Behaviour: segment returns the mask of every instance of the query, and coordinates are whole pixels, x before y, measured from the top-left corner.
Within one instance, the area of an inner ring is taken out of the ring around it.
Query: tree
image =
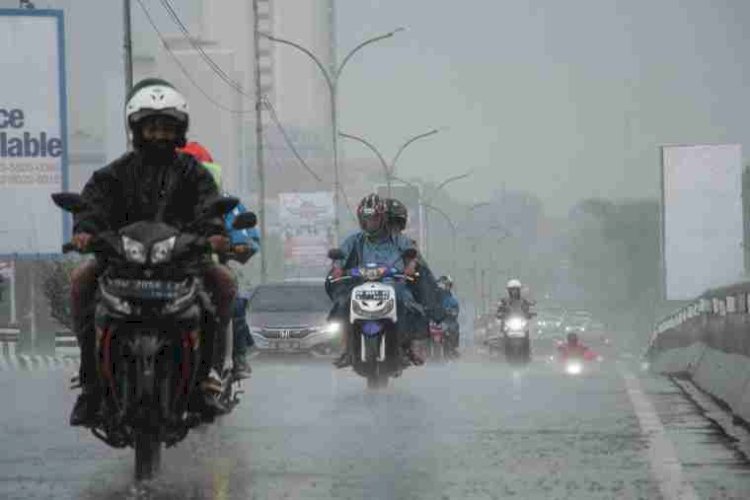
[[[61,261],[42,262],[41,266],[43,291],[49,305],[51,316],[62,325],[69,329],[73,330],[73,324],[71,311],[70,290],[70,275],[78,262],[65,260]]]
[[[649,328],[655,319],[662,301],[662,288],[660,268],[660,218],[659,205],[656,200],[641,200],[616,203],[608,200],[590,199],[578,204],[571,213],[572,225],[569,242],[572,280],[583,290],[585,306],[600,314],[618,322],[625,321],[639,329]]]

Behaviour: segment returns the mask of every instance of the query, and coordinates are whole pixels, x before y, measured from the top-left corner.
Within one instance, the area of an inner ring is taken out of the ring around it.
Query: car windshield
[[[311,286],[270,285],[258,287],[252,296],[249,305],[251,311],[260,312],[281,312],[304,311],[326,311],[331,308],[331,303],[322,285]]]

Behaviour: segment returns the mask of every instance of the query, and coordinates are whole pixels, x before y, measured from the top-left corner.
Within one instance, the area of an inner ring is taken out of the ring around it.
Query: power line
[[[141,8],[148,22],[152,27],[160,40],[163,46],[185,77],[206,99],[218,108],[230,113],[241,115],[254,112],[254,110],[239,110],[228,107],[217,100],[210,95],[200,86],[177,56],[171,49],[168,44],[165,37],[155,22],[148,9],[145,5],[142,0],[136,0]]]
[[[294,145],[288,133],[280,121],[273,105],[265,96],[256,101],[254,96],[247,93],[242,86],[230,77],[204,50],[196,41],[168,0],[159,0],[170,17],[178,27],[186,40],[200,55],[203,60],[218,77],[237,92],[257,103],[256,105],[264,105],[269,112],[270,117],[280,132],[286,145],[300,163],[318,182],[323,182],[320,177],[306,162]],[[149,23],[156,33],[165,49],[191,84],[210,102],[220,109],[235,114],[246,114],[255,110],[237,110],[224,105],[212,97],[199,85],[169,46],[164,35],[158,27],[142,0],[137,0]],[[352,217],[356,219],[346,193],[340,185],[338,190],[342,195],[347,209]]]
[[[228,75],[205,51],[195,40],[185,24],[182,21],[168,0],[159,0],[164,8],[183,34],[187,42],[199,53],[201,57],[224,82],[242,95],[254,101],[255,97],[244,90],[242,86]]]
[[[279,130],[286,144],[300,163],[318,182],[322,182],[322,178],[309,166],[297,150],[287,132],[281,124],[273,105],[265,95],[262,100],[262,101],[269,113],[272,120]]]

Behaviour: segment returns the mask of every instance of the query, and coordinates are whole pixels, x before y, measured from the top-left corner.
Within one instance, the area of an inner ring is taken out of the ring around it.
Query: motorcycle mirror
[[[402,258],[406,260],[410,260],[415,259],[418,255],[417,249],[411,248],[406,250],[402,253]]]
[[[328,258],[331,260],[340,260],[344,259],[345,256],[342,250],[338,248],[333,248],[335,249],[330,249],[328,252]]]
[[[226,196],[228,197],[220,197],[213,200],[207,204],[205,211],[208,214],[215,216],[222,216],[235,208],[240,202],[239,198]]]
[[[53,193],[51,197],[55,205],[68,212],[75,213],[79,213],[86,209],[86,204],[81,195],[77,193],[69,192]]]
[[[257,224],[257,217],[255,213],[251,212],[246,212],[241,214],[240,214],[234,219],[232,224],[232,228],[237,230],[254,228]]]

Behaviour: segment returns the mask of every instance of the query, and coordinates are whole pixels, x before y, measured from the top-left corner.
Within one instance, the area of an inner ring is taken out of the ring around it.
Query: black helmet
[[[567,340],[568,344],[573,345],[577,345],[579,340],[578,334],[574,332],[572,332],[567,334]]]
[[[357,209],[357,216],[360,227],[368,236],[373,236],[381,231],[385,227],[386,221],[386,208],[385,204],[379,195],[373,193],[364,197],[361,201]]]
[[[393,197],[386,200],[388,221],[389,227],[398,231],[403,231],[406,227],[408,220],[408,208],[401,202]]]

